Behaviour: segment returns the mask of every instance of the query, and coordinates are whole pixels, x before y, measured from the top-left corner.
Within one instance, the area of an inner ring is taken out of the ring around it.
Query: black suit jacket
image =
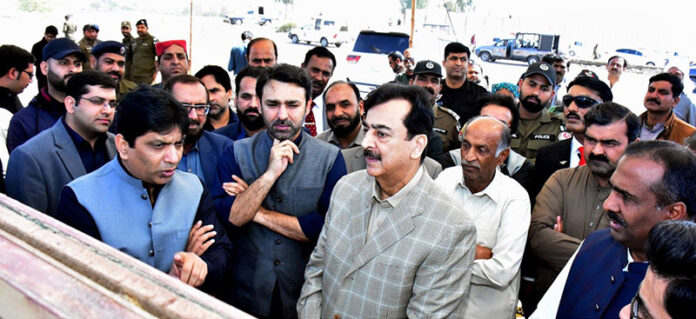
[[[537,154],[534,175],[533,173],[532,189],[533,193],[531,198],[535,199],[544,184],[553,173],[559,169],[568,168],[570,164],[569,158],[571,150],[572,137],[545,146],[539,149]]]

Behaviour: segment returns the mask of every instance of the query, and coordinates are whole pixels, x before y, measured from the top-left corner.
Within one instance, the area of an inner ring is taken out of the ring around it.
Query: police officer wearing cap
[[[137,84],[145,84],[150,85],[154,80],[156,75],[155,60],[156,55],[155,44],[157,41],[153,36],[148,33],[148,25],[146,19],[139,19],[136,23],[137,32],[139,36],[133,43],[133,58],[131,67],[132,69],[131,80]]]
[[[133,56],[133,47],[135,40],[131,33],[131,23],[128,21],[121,21],[121,31],[123,36],[122,43],[126,50],[125,56],[126,60],[124,78],[131,81],[132,69],[131,71]]]
[[[519,81],[520,95],[519,104],[520,122],[517,131],[512,134],[511,148],[516,152],[526,157],[534,163],[537,152],[541,147],[557,141],[561,132],[562,116],[558,115],[553,115],[546,109],[553,95],[556,77],[556,73],[553,67],[546,63],[535,63],[530,65]]]
[[[66,111],[64,103],[67,83],[71,76],[82,71],[82,67],[86,60],[86,56],[75,42],[67,38],[60,38],[47,43],[42,52],[43,60],[40,66],[41,72],[48,77],[47,86],[40,91],[25,108],[17,112],[12,118],[8,129],[7,142],[8,151],[11,153],[13,149],[22,144],[45,129],[50,128]]]
[[[432,94],[433,98],[433,102],[434,124],[433,129],[441,137],[443,144],[443,152],[447,153],[449,150],[459,148],[460,144],[458,137],[458,133],[460,129],[459,116],[453,111],[441,105],[438,100],[440,96],[442,76],[441,66],[436,62],[430,60],[426,60],[417,62],[413,74],[408,84],[422,87]]]
[[[90,60],[92,68],[107,73],[117,84],[117,97],[119,101],[126,93],[134,90],[138,85],[124,78],[125,72],[127,48],[121,43],[116,41],[106,41],[99,44],[92,49]]]
[[[86,61],[88,62],[90,61],[90,53],[95,46],[103,41],[97,39],[99,31],[99,26],[95,24],[86,24],[83,28],[83,37],[78,43],[80,48],[86,57]],[[84,70],[91,69],[90,63],[86,63],[83,67]]]

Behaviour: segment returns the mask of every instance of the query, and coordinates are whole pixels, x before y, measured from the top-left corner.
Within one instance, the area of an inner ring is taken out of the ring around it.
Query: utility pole
[[[190,0],[190,26],[189,43],[188,48],[189,46],[189,51],[188,56],[190,62],[192,59],[192,53],[193,43],[192,39],[193,33],[193,0]]]
[[[412,5],[411,12],[411,24],[410,33],[409,44],[409,48],[412,48],[413,46],[414,29],[415,23],[415,16],[416,0],[411,0],[411,7]]]

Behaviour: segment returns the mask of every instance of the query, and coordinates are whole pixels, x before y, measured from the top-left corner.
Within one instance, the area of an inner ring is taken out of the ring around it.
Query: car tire
[[[339,42],[337,43],[335,43],[336,48],[339,48],[341,45],[341,43]]]
[[[324,37],[323,36],[320,40],[320,42],[321,46],[326,47],[328,46],[328,40]]]
[[[535,56],[531,56],[527,58],[527,61],[529,65],[531,65],[535,63],[539,62],[539,57]]]
[[[479,56],[480,57],[482,61],[487,61],[485,62],[491,61],[491,58],[490,53],[486,52],[488,51],[484,51],[480,53]]]
[[[655,63],[653,62],[647,62],[646,65],[649,66],[655,66]]]
[[[570,50],[572,51],[569,51],[569,56],[574,57],[575,55],[576,54],[574,50]]]
[[[295,34],[294,33],[291,37],[291,39],[292,43],[297,44],[299,41],[299,39],[297,35]]]

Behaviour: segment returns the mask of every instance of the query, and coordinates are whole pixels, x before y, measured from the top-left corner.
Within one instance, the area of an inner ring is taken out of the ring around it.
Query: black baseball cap
[[[57,59],[61,59],[69,55],[74,54],[80,59],[84,62],[86,58],[85,54],[81,51],[80,47],[73,41],[67,38],[58,38],[47,43],[42,52],[43,61],[46,61],[50,58]]]
[[[556,73],[555,69],[550,65],[546,63],[542,62],[538,62],[529,66],[525,73],[522,75],[522,79],[535,74],[539,74],[543,76],[549,81],[549,85],[555,86]]]
[[[415,75],[420,74],[432,74],[437,76],[441,78],[443,76],[441,70],[441,66],[436,62],[429,60],[422,60],[424,61],[419,61],[416,65],[413,71],[414,76]]]
[[[146,19],[141,19],[136,22],[136,26],[139,25],[146,25],[144,26],[148,27],[148,24]]]

